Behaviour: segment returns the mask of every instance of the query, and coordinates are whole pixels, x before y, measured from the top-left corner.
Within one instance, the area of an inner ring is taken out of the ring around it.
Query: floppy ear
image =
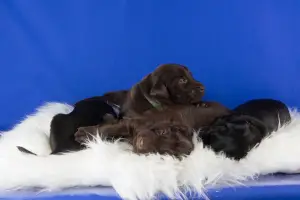
[[[149,91],[149,96],[152,97],[159,99],[167,99],[169,98],[169,94],[167,90],[167,88],[163,83],[159,81],[155,75],[151,74],[150,74],[145,77],[144,77],[140,83],[140,89],[141,87],[142,91],[147,92]]]
[[[157,82],[155,83],[154,83],[150,91],[150,96],[157,98],[159,98],[168,99],[169,97],[169,93],[166,86],[162,83]]]

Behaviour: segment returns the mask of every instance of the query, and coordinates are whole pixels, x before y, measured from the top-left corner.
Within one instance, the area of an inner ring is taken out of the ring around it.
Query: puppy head
[[[169,102],[179,104],[189,104],[200,100],[204,94],[204,86],[199,82],[194,79],[191,73],[188,68],[182,65],[176,64],[165,64],[155,68],[154,72],[147,76],[141,83],[142,87],[148,86],[147,89],[149,96],[161,102],[165,102],[165,103]]]
[[[233,114],[217,118],[210,126],[205,127],[200,131],[199,136],[202,140],[204,145],[210,147],[216,152],[223,152],[227,156],[236,160],[244,158],[251,149],[256,145],[260,143],[262,139],[266,136],[267,130],[265,126],[258,120],[252,117],[243,115]]]
[[[148,153],[152,153],[167,154],[179,157],[183,155],[189,155],[194,147],[192,140],[192,131],[187,127],[183,125],[167,122],[160,122],[162,123],[157,123],[150,127],[144,127],[138,130],[133,142],[134,152],[143,154]]]

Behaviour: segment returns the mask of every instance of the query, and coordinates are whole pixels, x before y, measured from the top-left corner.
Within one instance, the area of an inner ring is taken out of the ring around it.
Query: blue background
[[[86,97],[100,95],[106,91],[128,88],[161,63],[173,62],[184,64],[190,67],[196,78],[205,84],[207,88],[206,99],[219,101],[230,107],[252,98],[270,97],[282,100],[291,106],[300,106],[300,85],[297,80],[300,72],[300,1],[264,0],[233,0],[229,1],[175,0],[56,0],[49,1],[36,0],[0,0],[0,58],[1,76],[0,80],[1,100],[0,127],[9,127],[46,101],[61,101],[73,103]]]
[[[207,89],[206,99],[219,101],[230,107],[249,99],[266,97],[282,100],[290,106],[300,106],[300,86],[298,79],[300,75],[300,0],[241,0],[219,1],[191,0],[53,0],[0,0],[0,83],[1,95],[0,130],[9,128],[26,115],[34,111],[36,107],[47,101],[60,101],[71,103],[90,96],[100,95],[104,92],[119,89],[127,89],[160,64],[172,62],[188,65],[196,78],[205,84]]]

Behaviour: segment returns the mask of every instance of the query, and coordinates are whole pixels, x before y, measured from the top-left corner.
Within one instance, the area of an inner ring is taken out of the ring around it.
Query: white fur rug
[[[94,186],[98,185],[113,186],[121,197],[127,199],[151,199],[160,191],[172,198],[184,189],[193,188],[204,195],[206,187],[211,187],[221,184],[231,185],[240,183],[244,180],[253,178],[259,175],[277,172],[294,173],[300,171],[300,114],[294,111],[292,123],[276,132],[271,137],[267,138],[244,159],[238,162],[228,159],[221,155],[217,155],[212,151],[202,147],[201,141],[196,141],[196,147],[192,154],[181,162],[169,156],[152,155],[146,156],[139,156],[131,153],[130,146],[117,142],[113,144],[102,141],[98,138],[88,144],[90,148],[79,152],[68,153],[64,155],[50,155],[49,139],[50,122],[53,116],[58,113],[69,113],[72,109],[71,105],[57,103],[48,103],[38,109],[36,113],[29,116],[10,131],[1,133],[0,144],[0,190],[17,189],[31,187],[40,187],[47,190],[54,190],[77,186]],[[36,156],[23,154],[17,150],[16,145],[22,146],[40,155]]]

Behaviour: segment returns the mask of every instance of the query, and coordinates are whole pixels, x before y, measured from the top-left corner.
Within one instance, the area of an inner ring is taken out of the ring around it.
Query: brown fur
[[[118,90],[120,91],[116,91],[108,92],[102,95],[102,98],[103,100],[108,102],[111,103],[121,106],[125,103],[128,93],[128,90]]]
[[[98,111],[97,108],[103,104],[96,103],[103,100],[111,105],[115,104],[121,107],[121,114],[117,113],[118,118],[134,116],[140,115],[154,108],[161,110],[176,104],[189,105],[192,103],[200,101],[204,93],[204,86],[193,78],[188,68],[182,65],[174,64],[165,64],[160,66],[147,76],[139,83],[132,87],[129,91],[125,90],[109,92],[100,97],[94,97],[87,100],[83,100],[76,104],[73,112],[67,115],[61,114],[55,117],[55,123],[51,123],[51,146],[54,154],[70,149],[74,150],[78,150],[82,148],[82,146],[74,140],[74,132],[77,131],[78,127],[87,126],[92,126],[98,124],[113,123],[116,119],[115,113],[103,113]],[[155,102],[160,108],[156,107],[151,102]],[[112,106],[118,110],[118,108],[114,105]],[[93,100],[94,104],[90,104]]]
[[[193,130],[197,130],[202,127],[208,125],[217,117],[225,115],[230,112],[227,108],[220,104],[215,102],[205,102],[192,105],[179,105],[170,107],[162,112],[154,110],[147,112],[142,116],[138,116],[133,118],[126,118],[118,123],[112,125],[96,126],[85,127],[79,128],[78,132],[75,135],[75,140],[82,144],[87,139],[89,139],[101,132],[101,136],[109,140],[124,139],[133,145],[135,153],[153,153],[168,154],[176,156],[187,155],[191,152],[194,147],[192,141]]]
[[[163,109],[169,106],[176,105],[189,105],[192,103],[200,101],[204,93],[204,86],[199,82],[194,79],[191,73],[188,68],[182,65],[176,64],[165,64],[157,67],[152,73],[143,78],[138,84],[134,85],[128,93],[126,100],[122,107],[122,111],[123,115],[128,116],[132,116],[142,114],[146,111],[155,107],[149,102],[149,99],[160,104]]]

